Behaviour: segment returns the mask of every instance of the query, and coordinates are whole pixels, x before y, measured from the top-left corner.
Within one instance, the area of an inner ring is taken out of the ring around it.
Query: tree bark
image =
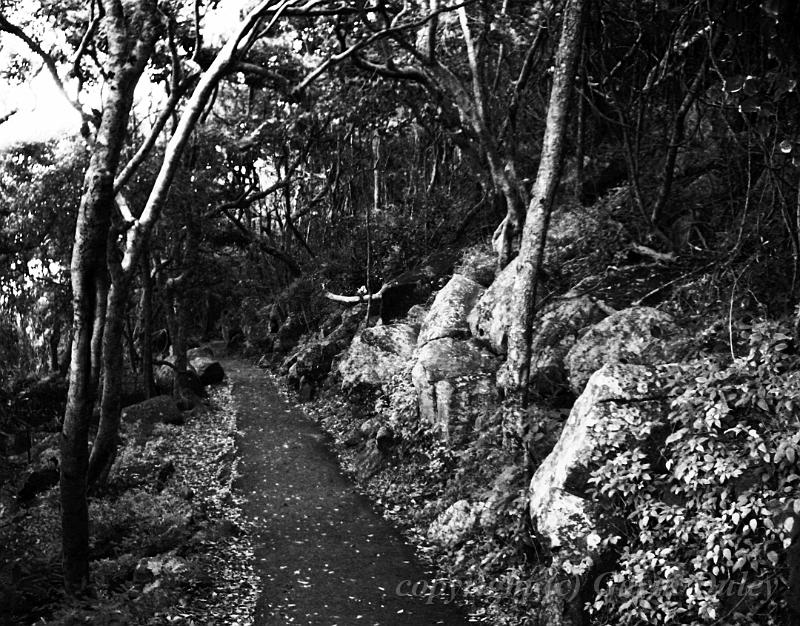
[[[65,589],[70,594],[80,594],[89,588],[88,549],[89,545],[87,486],[88,458],[88,430],[94,402],[94,380],[98,375],[96,318],[103,306],[102,287],[106,278],[105,250],[114,200],[113,182],[124,141],[135,88],[153,49],[157,30],[157,11],[155,0],[143,0],[135,6],[127,5],[127,13],[119,1],[107,1],[105,21],[109,52],[110,83],[107,88],[93,152],[85,177],[83,194],[78,214],[71,263],[71,278],[74,310],[68,398],[61,436],[60,494],[61,500],[62,552]]]
[[[514,287],[509,334],[508,357],[499,381],[509,395],[521,395],[522,405],[526,404],[530,366],[532,327],[536,303],[536,292],[542,268],[546,238],[561,165],[570,104],[581,40],[581,26],[584,0],[567,0],[563,12],[562,30],[557,52],[540,162],[523,232]]]
[[[380,201],[380,172],[379,168],[381,141],[380,134],[375,129],[372,139],[373,163],[373,190],[372,207],[368,202],[366,206],[365,224],[366,244],[366,261],[365,284],[367,296],[367,308],[365,316],[365,323],[368,328],[372,311],[372,288],[371,284],[372,264],[372,231],[371,222],[372,210],[378,212]]]
[[[141,345],[143,382],[147,400],[155,396],[155,387],[153,377],[152,318],[152,278],[150,274],[150,262],[149,251],[146,247],[142,253],[142,257],[140,261],[140,269],[142,288],[140,309],[142,334]]]

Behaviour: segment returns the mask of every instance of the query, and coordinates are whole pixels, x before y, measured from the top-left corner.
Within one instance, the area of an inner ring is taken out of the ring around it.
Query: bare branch
[[[6,122],[18,112],[18,109],[14,109],[9,112],[0,116],[0,124],[2,124]]]

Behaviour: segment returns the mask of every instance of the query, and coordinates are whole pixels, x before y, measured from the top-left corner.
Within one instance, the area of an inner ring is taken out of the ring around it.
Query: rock
[[[605,364],[618,363],[653,365],[678,360],[683,344],[684,333],[669,314],[647,307],[632,307],[614,313],[593,326],[577,341],[564,358],[571,388],[576,395],[582,392],[590,376]]]
[[[424,305],[416,304],[410,308],[406,315],[405,320],[406,323],[420,327],[424,321],[428,311]]]
[[[384,456],[379,449],[376,440],[368,440],[364,449],[357,454],[354,461],[357,476],[361,480],[366,480],[375,475],[383,466],[385,462]]]
[[[320,325],[320,333],[322,337],[326,337],[339,327],[342,322],[342,311],[336,311],[326,316]]]
[[[496,403],[495,375],[500,362],[491,354],[471,341],[459,341],[451,337],[430,341],[420,348],[412,373],[412,381],[416,390],[421,418],[437,425],[445,439],[469,430],[478,414],[490,410]]]
[[[592,501],[581,496],[589,488],[588,479],[592,469],[593,455],[606,433],[613,432],[630,436],[632,445],[642,445],[642,438],[649,435],[634,426],[656,415],[667,416],[668,401],[659,389],[657,376],[653,368],[640,365],[613,364],[604,366],[591,377],[583,393],[575,403],[556,444],[534,473],[529,486],[530,514],[534,529],[544,545],[553,551],[557,550],[560,560],[575,573],[584,573],[599,562],[603,555],[599,551],[600,520],[596,518]]]
[[[363,421],[359,427],[359,429],[363,436],[367,438],[370,438],[375,436],[380,428],[381,424],[381,420],[376,417],[372,417],[374,418],[369,418]]]
[[[201,385],[204,386],[221,383],[224,380],[225,374],[221,364],[210,356],[203,354],[199,354],[194,356],[189,356],[189,360],[190,364],[195,371]]]
[[[515,259],[499,273],[492,284],[480,297],[468,315],[467,320],[470,331],[473,337],[489,345],[496,354],[505,354],[507,350],[507,340],[514,283],[516,276],[517,261]]]
[[[302,403],[308,402],[312,399],[314,387],[304,378],[300,380],[298,391],[298,401]]]
[[[451,272],[455,261],[455,256],[450,250],[442,250],[431,255],[418,267],[403,273],[387,282],[381,299],[380,310],[381,319],[384,324],[388,324],[405,316],[413,305],[425,302],[434,289],[438,287],[442,278]]]
[[[17,500],[21,503],[30,501],[38,494],[58,484],[59,480],[59,471],[57,466],[51,465],[27,472],[23,480],[22,485],[17,492]]]
[[[465,541],[476,527],[482,510],[482,504],[474,505],[464,499],[457,501],[440,514],[428,528],[427,536],[430,541],[446,547],[453,547]]]
[[[182,425],[184,422],[184,417],[178,408],[174,399],[169,396],[161,395],[131,406],[127,407],[122,410],[122,421],[135,422],[154,423],[159,422],[167,424]]]
[[[326,376],[330,370],[333,359],[346,347],[346,342],[339,342],[334,339],[327,338],[320,341],[313,341],[300,347],[296,352],[284,361],[283,368],[290,364],[287,373],[289,385],[295,389],[299,389],[301,379],[310,384],[316,383]]]
[[[469,326],[466,318],[485,289],[473,280],[456,273],[445,286],[437,294],[432,305],[423,322],[417,342],[417,346],[422,346],[432,340],[449,337],[466,338],[469,334]]]
[[[382,425],[375,434],[375,440],[379,451],[384,454],[388,453],[395,441],[393,429],[386,425]]]
[[[577,340],[580,332],[587,327],[604,319],[608,315],[595,301],[588,297],[581,297],[560,299],[548,306],[536,322],[531,347],[531,358],[530,375],[531,385],[537,392],[553,394],[567,387],[567,376],[564,359]]]
[[[484,287],[489,287],[495,279],[497,268],[497,255],[489,245],[480,245],[465,249],[462,253],[462,258],[456,268],[455,272],[471,279]]]
[[[416,347],[417,333],[413,327],[407,324],[391,324],[368,328],[357,334],[346,354],[338,367],[342,380],[342,389],[351,390],[361,387],[388,390],[392,377],[399,373],[409,362]]]
[[[287,374],[289,387],[299,391],[303,381],[311,387],[311,392],[325,377],[330,372],[334,359],[349,346],[363,319],[366,311],[366,305],[358,305],[339,314],[339,324],[325,336],[319,339],[310,339],[301,345],[282,362],[282,370]]]
[[[298,341],[304,330],[304,325],[300,319],[296,314],[289,314],[285,319],[276,333],[276,337],[273,343],[273,352],[288,353],[298,345]]]
[[[160,393],[169,395],[173,393],[176,375],[175,368],[167,364],[163,364],[155,368],[154,373],[154,380],[156,387]],[[203,386],[198,375],[189,362],[187,369],[184,384],[191,393],[197,396],[203,395]],[[164,359],[167,363],[174,364],[176,359],[173,354]]]
[[[213,350],[207,346],[202,346],[200,347],[195,347],[187,350],[187,358],[190,360],[194,358],[201,357],[207,357],[213,360],[214,356]]]

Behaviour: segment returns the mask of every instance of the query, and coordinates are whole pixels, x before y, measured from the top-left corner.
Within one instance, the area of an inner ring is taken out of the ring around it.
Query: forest
[[[488,624],[505,625],[800,625],[800,3],[780,0],[0,0],[0,624]],[[38,117],[24,97],[42,88]]]

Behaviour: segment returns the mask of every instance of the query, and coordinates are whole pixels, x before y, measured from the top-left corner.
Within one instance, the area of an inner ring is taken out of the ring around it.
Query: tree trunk
[[[50,372],[58,372],[59,368],[58,349],[62,332],[62,320],[58,317],[54,322],[48,341],[48,368]]]
[[[558,48],[543,141],[541,158],[523,232],[514,287],[509,334],[508,357],[500,381],[508,394],[521,396],[522,405],[526,404],[530,364],[532,327],[536,303],[536,291],[541,273],[546,238],[558,180],[568,119],[567,120],[581,39],[581,22],[584,0],[567,0],[563,13],[562,30]]]
[[[152,314],[152,278],[150,274],[150,267],[149,250],[144,248],[140,262],[140,268],[142,287],[140,312],[142,335],[141,343],[142,365],[142,375],[146,398],[150,400],[155,394],[155,387],[153,379]]]
[[[131,14],[126,15],[120,2],[109,2],[104,19],[108,42],[110,84],[107,88],[93,152],[84,181],[84,189],[78,214],[71,263],[71,279],[73,295],[73,327],[68,399],[61,435],[60,495],[61,499],[62,549],[65,588],[69,594],[83,593],[89,586],[88,548],[89,542],[87,490],[88,455],[88,430],[94,402],[93,379],[99,375],[97,353],[93,354],[93,344],[97,347],[96,317],[105,305],[100,294],[106,277],[105,251],[114,201],[113,182],[124,140],[135,88],[154,47],[157,27],[157,12],[154,0],[143,0],[136,6],[126,5]],[[135,23],[135,32],[129,32],[129,24]]]
[[[115,456],[121,408],[121,397],[123,370],[123,353],[121,349],[124,330],[125,309],[127,302],[127,284],[114,279],[109,291],[105,327],[103,337],[103,378],[101,402],[101,418],[89,461],[88,482],[90,486],[103,481],[107,475]]]
[[[372,290],[371,283],[372,261],[372,238],[371,217],[372,209],[377,212],[380,202],[380,172],[379,168],[381,139],[377,130],[374,130],[372,140],[373,162],[373,191],[372,208],[367,202],[366,209],[365,223],[366,245],[366,268],[365,285],[367,296],[367,308],[365,316],[365,325],[369,327],[372,310]]]

